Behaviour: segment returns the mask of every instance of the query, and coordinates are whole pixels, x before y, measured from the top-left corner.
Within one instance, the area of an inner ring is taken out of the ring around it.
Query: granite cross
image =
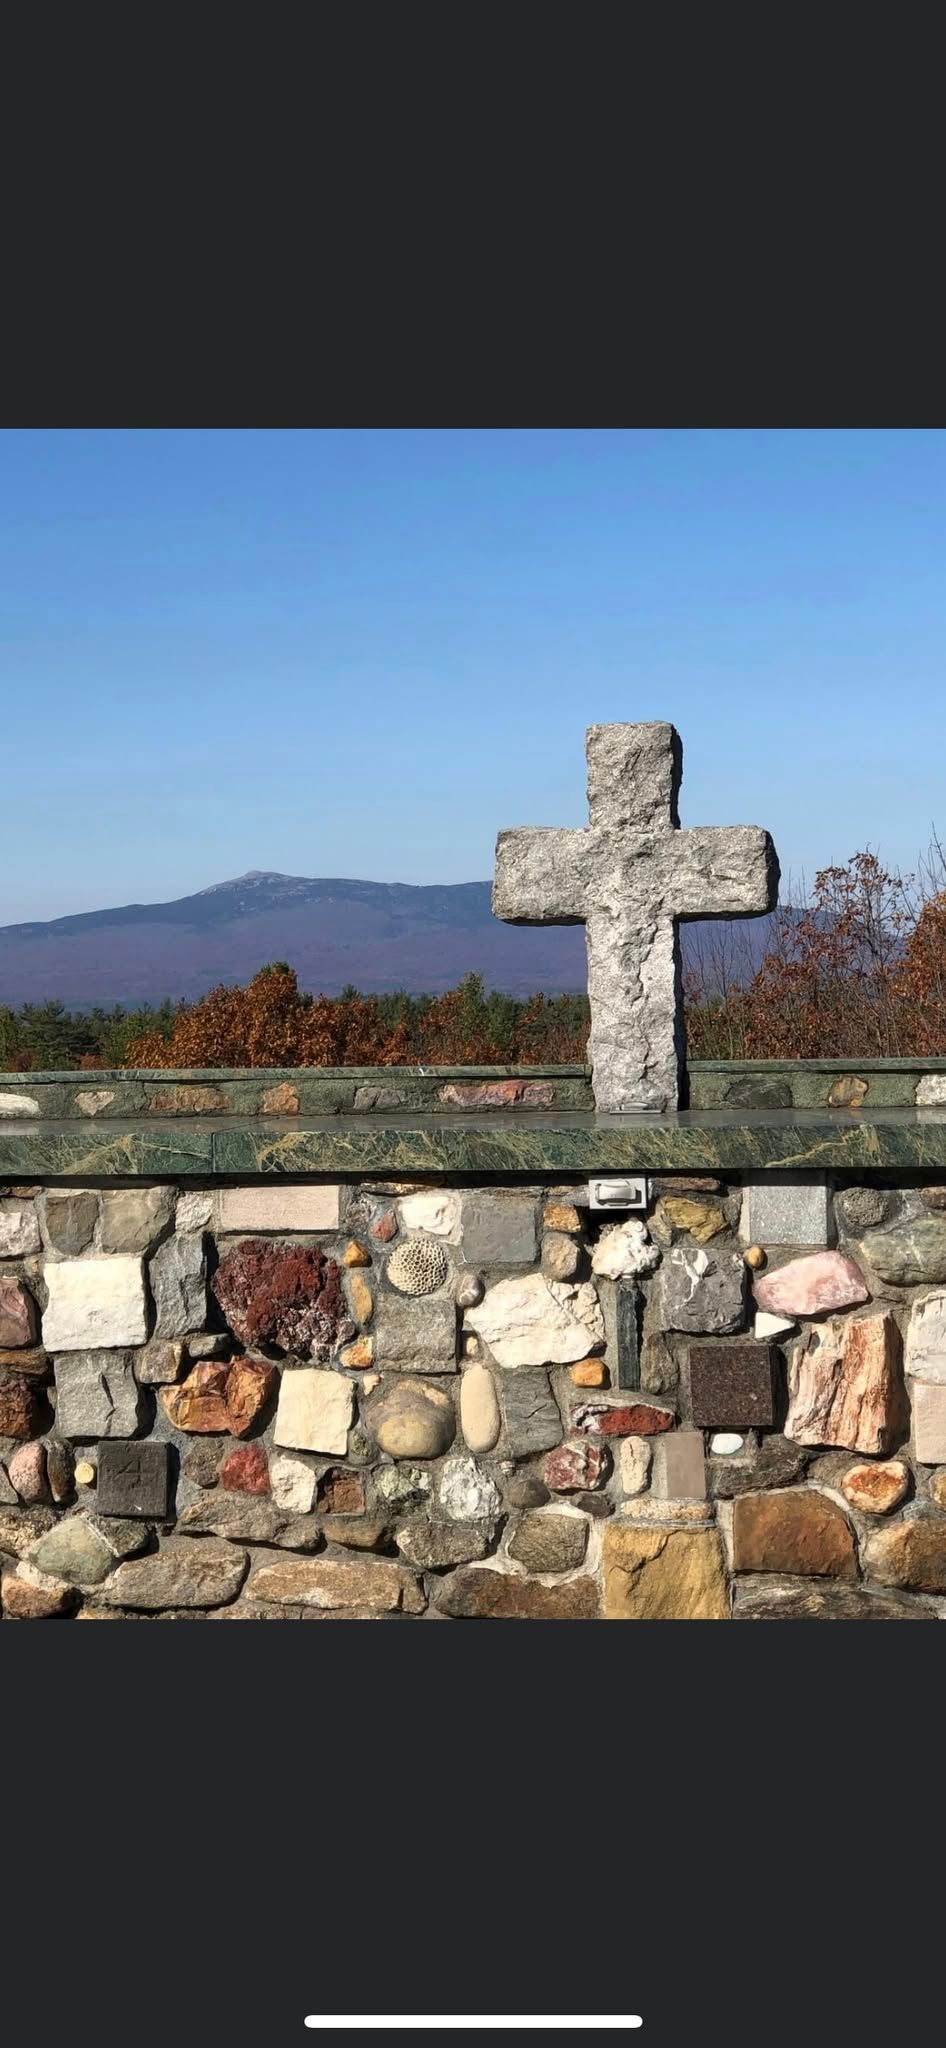
[[[597,1109],[617,1113],[677,1108],[684,1083],[685,1044],[678,921],[757,916],[776,904],[780,869],[769,833],[755,826],[680,828],[677,803],[682,770],[682,743],[672,724],[656,723],[593,725],[586,732],[589,826],[583,829],[527,827],[498,834],[492,907],[498,918],[520,924],[585,923],[591,1024],[589,1047]]]

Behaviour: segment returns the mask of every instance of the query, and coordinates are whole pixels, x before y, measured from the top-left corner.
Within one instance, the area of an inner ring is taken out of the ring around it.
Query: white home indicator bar
[[[480,2029],[488,2028],[573,2030],[638,2028],[644,2024],[640,2015],[616,2016],[452,2016],[325,2016],[308,2015],[305,2019],[306,2027],[328,2029],[428,2029],[435,2028]]]

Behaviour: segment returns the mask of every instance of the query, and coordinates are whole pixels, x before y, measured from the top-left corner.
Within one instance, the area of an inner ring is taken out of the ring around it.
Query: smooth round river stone
[[[384,1388],[370,1400],[365,1411],[365,1421],[378,1446],[392,1457],[431,1458],[439,1456],[449,1448],[455,1433],[455,1413],[451,1396],[432,1383],[409,1378]]]
[[[72,1517],[59,1522],[40,1539],[32,1554],[33,1561],[40,1570],[73,1584],[99,1584],[115,1568],[116,1559],[104,1536],[83,1517]]]
[[[840,1489],[844,1497],[852,1507],[873,1515],[884,1515],[899,1505],[906,1495],[910,1477],[909,1469],[903,1461],[895,1459],[885,1463],[865,1463],[852,1465],[841,1478]]]
[[[717,1455],[733,1455],[744,1448],[745,1438],[738,1434],[727,1432],[720,1432],[713,1435],[710,1441],[710,1453]]]
[[[946,1508],[946,1466],[932,1473],[928,1485],[928,1491],[931,1498],[938,1506]]]
[[[463,1435],[468,1448],[475,1454],[487,1453],[495,1446],[501,1429],[501,1413],[493,1376],[487,1367],[475,1363],[462,1374],[460,1385],[460,1416]]]

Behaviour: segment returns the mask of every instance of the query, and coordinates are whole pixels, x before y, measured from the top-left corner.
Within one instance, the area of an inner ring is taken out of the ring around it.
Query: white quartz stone
[[[142,1260],[140,1256],[116,1255],[107,1257],[47,1262],[45,1275],[49,1298],[42,1320],[42,1341],[48,1352],[118,1348],[143,1343],[147,1336],[147,1313]]]
[[[39,1102],[33,1097],[4,1091],[0,1093],[0,1117],[19,1118],[37,1116],[40,1112]]]
[[[630,1219],[626,1222],[606,1227],[592,1253],[592,1270],[596,1275],[614,1280],[648,1274],[654,1270],[661,1256],[659,1248],[650,1242],[645,1224],[636,1219]]]
[[[270,1466],[270,1487],[273,1500],[280,1509],[296,1514],[306,1514],[313,1508],[317,1494],[318,1476],[314,1468],[306,1464],[303,1459],[281,1454],[274,1458]]]
[[[733,1455],[744,1448],[745,1439],[739,1434],[728,1432],[719,1432],[710,1437],[710,1452],[715,1455]]]
[[[482,1302],[466,1311],[464,1323],[483,1339],[499,1366],[510,1367],[574,1362],[585,1357],[592,1346],[603,1343],[606,1332],[596,1291],[590,1282],[579,1285],[550,1281],[537,1272],[502,1280],[487,1291]]]
[[[397,1205],[401,1229],[406,1232],[422,1232],[444,1238],[453,1243],[458,1243],[460,1234],[461,1196],[458,1191],[434,1189],[420,1191],[401,1198]]]
[[[794,1320],[762,1310],[757,1310],[754,1321],[754,1336],[756,1340],[768,1339],[795,1328]]]
[[[462,1522],[474,1522],[495,1517],[501,1505],[500,1495],[489,1477],[478,1468],[472,1458],[456,1457],[447,1460],[441,1471],[439,1489],[439,1502],[442,1513],[451,1520]]]

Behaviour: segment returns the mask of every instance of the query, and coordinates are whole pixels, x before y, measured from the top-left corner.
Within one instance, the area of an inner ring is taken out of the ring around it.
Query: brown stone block
[[[590,1577],[575,1578],[549,1588],[532,1580],[488,1567],[471,1566],[457,1570],[438,1587],[434,1595],[435,1608],[441,1613],[459,1618],[570,1620],[598,1618],[599,1594],[596,1582]]]
[[[24,1373],[44,1378],[49,1376],[51,1369],[51,1361],[41,1345],[22,1349],[0,1349],[0,1370],[6,1367],[12,1367],[18,1373]]]
[[[867,1544],[864,1559],[866,1575],[884,1585],[933,1594],[946,1594],[946,1520],[939,1515],[901,1521],[872,1533]]]
[[[742,1495],[735,1500],[733,1514],[733,1558],[736,1571],[764,1572],[769,1571],[792,1576],[856,1577],[856,1557],[853,1533],[844,1513],[833,1501],[813,1489],[799,1489]]]
[[[688,1352],[692,1419],[695,1426],[710,1428],[772,1427],[774,1420],[775,1359],[771,1345],[748,1341],[739,1343],[690,1346]]]

